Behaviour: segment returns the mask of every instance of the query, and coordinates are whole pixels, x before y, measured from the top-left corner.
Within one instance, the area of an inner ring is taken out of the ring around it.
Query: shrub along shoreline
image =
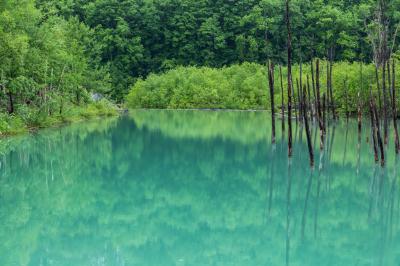
[[[270,109],[270,100],[266,66],[254,63],[244,63],[240,65],[234,65],[218,69],[205,67],[179,67],[162,74],[151,74],[145,79],[138,80],[132,87],[126,98],[127,108],[179,109],[209,109],[266,110]],[[370,89],[377,94],[374,64],[366,64],[343,62],[335,62],[333,68],[333,93],[336,107],[340,112],[344,113],[347,105],[349,112],[356,113],[359,98],[364,112],[368,112],[368,105]],[[280,108],[282,99],[279,66],[276,66],[274,75],[275,79],[275,87],[274,96],[276,109]],[[321,94],[326,92],[327,61],[321,61],[321,71],[320,76]],[[311,83],[311,69],[310,64],[302,64],[302,79],[303,85],[307,84],[307,75]],[[300,79],[300,65],[294,65],[292,75],[296,100],[297,94],[296,82]],[[283,95],[286,106],[287,100],[287,68],[282,66],[283,86]],[[396,68],[396,74],[400,73]],[[397,92],[399,87],[396,83]],[[378,77],[382,78],[380,72]]]
[[[118,115],[118,107],[114,104],[105,99],[97,102],[92,102],[80,105],[73,105],[75,104],[66,105],[62,114],[53,114],[49,115],[46,110],[40,109],[33,109],[21,110],[13,114],[0,113],[0,137],[6,137],[31,132],[43,128],[48,128],[86,120],[98,117],[109,117]]]

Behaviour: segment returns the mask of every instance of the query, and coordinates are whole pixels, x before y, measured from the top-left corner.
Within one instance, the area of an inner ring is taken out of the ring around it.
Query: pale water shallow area
[[[387,166],[383,169],[374,163],[371,147],[367,140],[370,133],[370,126],[364,125],[360,147],[358,143],[356,122],[352,120],[348,125],[342,120],[328,128],[326,150],[320,155],[318,131],[311,132],[316,146],[316,168],[312,171],[309,167],[306,137],[294,123],[294,155],[289,163],[287,156],[287,142],[282,137],[278,120],[277,145],[271,145],[270,115],[264,112],[156,111],[139,110],[120,118],[96,120],[55,129],[44,130],[32,135],[9,138],[0,141],[0,265],[262,265],[400,265],[400,168],[394,155],[392,138],[387,151]]]

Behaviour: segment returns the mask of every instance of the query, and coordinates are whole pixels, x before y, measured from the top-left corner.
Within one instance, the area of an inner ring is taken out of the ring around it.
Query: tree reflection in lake
[[[385,170],[374,164],[370,145],[363,141],[358,148],[357,121],[339,122],[327,129],[326,149],[319,153],[319,130],[314,128],[314,146],[316,150],[316,169],[310,170],[305,133],[299,125],[289,172],[286,139],[278,139],[275,147],[271,146],[269,115],[263,112],[148,111],[133,111],[130,117],[108,120],[98,120],[56,129],[42,131],[34,135],[3,139],[0,143],[0,240],[0,265],[282,265],[286,263],[290,265],[399,265],[400,257],[398,161],[389,153]],[[364,131],[361,140],[365,140],[371,132]]]

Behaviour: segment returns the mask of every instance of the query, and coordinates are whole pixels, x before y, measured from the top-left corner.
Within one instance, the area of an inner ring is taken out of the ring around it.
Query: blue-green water
[[[260,112],[150,111],[133,111],[130,115],[122,118],[97,120],[55,129],[41,131],[33,135],[0,140],[0,265],[270,265],[400,265],[400,208],[399,166],[396,162],[391,139],[387,151],[388,160],[386,168],[375,165],[369,139],[370,129],[365,125],[359,146],[356,123],[341,121],[328,127],[325,153],[319,153],[319,136],[317,130],[312,133],[316,147],[316,166],[314,170],[309,169],[306,138],[300,126],[294,126],[294,154],[290,162],[287,157],[287,144],[281,133],[278,121],[277,145],[271,145],[269,114]]]

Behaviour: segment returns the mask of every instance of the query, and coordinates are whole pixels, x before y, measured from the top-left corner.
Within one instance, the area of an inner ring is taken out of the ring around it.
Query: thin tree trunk
[[[307,100],[308,108],[310,111],[310,121],[312,121],[312,117],[314,112],[313,111],[312,103],[311,98],[311,94],[310,90],[311,90],[309,81],[309,77],[307,74],[307,94],[308,98]]]
[[[345,100],[345,109],[346,119],[347,123],[349,119],[349,109],[348,104],[349,106],[348,99],[348,91],[347,80],[347,76],[345,80],[344,79],[344,84]]]
[[[376,66],[375,69],[376,81],[378,96],[379,113],[383,112],[382,111],[381,96],[381,91],[379,79],[378,66]]]
[[[362,114],[361,107],[360,92],[358,92],[358,134],[361,135],[362,127]]]
[[[320,90],[319,71],[319,59],[317,59],[316,64],[316,85],[317,103],[317,111],[319,119],[318,119],[320,131],[320,149],[323,150],[324,144],[324,120],[321,109],[321,103]]]
[[[299,85],[299,81],[296,77],[296,81],[297,97],[297,107],[299,119],[300,123],[302,123],[302,112],[301,95],[301,87]]]
[[[330,92],[330,63],[329,58],[326,63],[326,91],[327,103],[328,110],[331,110]],[[328,59],[329,57],[329,51],[328,53]],[[333,118],[334,120],[334,117]]]
[[[375,162],[377,163],[379,160],[377,146],[377,144],[376,131],[377,133],[375,119],[374,108],[372,100],[372,96],[371,95],[370,104],[370,111],[371,127],[373,143],[374,157]]]
[[[317,108],[318,104],[317,106],[317,98],[316,93],[315,82],[313,60],[311,60],[311,72],[312,82],[312,86],[314,101],[314,116],[318,117],[317,118],[317,120],[319,120]]]
[[[300,72],[299,75],[299,92],[302,91],[303,87],[302,72],[302,61],[300,61],[299,72]],[[303,111],[303,108],[301,103],[302,101],[302,93],[300,93],[298,99],[299,97],[300,113],[300,120],[302,120],[302,116],[301,115]]]
[[[280,78],[281,92],[281,109],[282,127],[282,132],[286,131],[285,130],[285,123],[284,114],[285,110],[284,99],[283,79],[282,71],[282,67],[283,66],[279,65]]]
[[[383,141],[384,139],[384,144],[386,145],[388,141],[388,100],[386,86],[386,64],[387,63],[383,62],[382,67],[382,88],[384,104],[383,106],[384,124],[384,136]]]
[[[290,158],[292,155],[292,129],[291,116],[292,102],[292,91],[291,68],[292,47],[291,46],[291,36],[290,15],[290,0],[286,0],[286,15],[287,37],[287,47],[288,67],[288,71],[287,75],[288,81],[288,154]]]
[[[294,113],[296,121],[296,125],[297,124],[299,119],[298,115],[297,100],[297,96],[295,92],[295,85],[293,81],[293,76],[291,76],[292,95],[292,97],[293,101],[292,106]]]
[[[363,89],[363,64],[361,61],[360,68],[360,87],[359,91],[357,95],[358,99],[358,130],[359,136],[361,136],[362,124],[362,120],[361,101],[361,97],[360,93]]]
[[[389,96],[388,94],[389,100],[389,106],[391,106],[393,105],[392,101],[393,97],[392,92],[393,92],[392,85],[391,73],[390,60],[388,60],[386,66],[387,64],[387,77]],[[390,118],[390,112],[392,111],[389,107],[388,112],[388,118]],[[389,123],[390,125],[390,122]]]
[[[333,118],[333,119],[337,119],[337,116],[336,111],[334,98],[333,93],[333,84],[332,80],[333,68],[333,47],[331,47],[330,58],[329,62],[330,66],[329,71],[329,88],[330,98],[330,102]]]
[[[327,109],[326,111],[327,107],[327,102],[326,93],[323,93],[322,99],[323,103],[322,112],[323,112],[322,117],[323,115],[323,132],[325,136],[326,133],[326,129],[327,131],[326,124],[327,124],[326,121],[327,117],[326,115]]]
[[[274,96],[274,65],[269,62],[268,64],[268,68],[269,86],[270,93],[271,109],[272,128],[272,143],[275,143],[275,115]]]
[[[310,166],[313,167],[314,165],[314,155],[313,150],[312,143],[309,126],[308,121],[307,109],[306,100],[306,91],[305,93],[306,88],[304,85],[302,100],[303,118],[305,126],[307,141],[309,153],[310,162]]]
[[[395,134],[395,151],[397,155],[400,151],[400,144],[398,131],[397,122],[397,116],[396,97],[395,78],[395,61],[393,58],[392,69],[392,110],[393,122]]]
[[[321,109],[320,89],[319,74],[319,59],[317,59],[316,64],[316,93],[317,99],[316,97],[317,103],[317,113],[320,130],[323,131],[323,125]]]
[[[384,166],[385,162],[384,148],[382,139],[380,129],[380,124],[379,117],[376,106],[373,98],[372,100],[373,108],[374,112],[376,128],[376,134],[380,151],[381,157],[381,166]]]

